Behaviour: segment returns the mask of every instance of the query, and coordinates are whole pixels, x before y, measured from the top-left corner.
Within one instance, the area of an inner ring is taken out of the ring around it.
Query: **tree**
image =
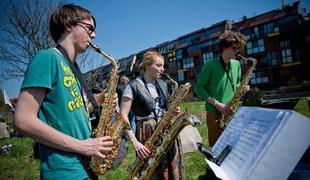
[[[33,57],[35,53],[42,49],[50,47],[54,45],[54,43],[49,33],[48,24],[48,19],[51,13],[61,2],[54,0],[47,0],[43,1],[37,0],[29,0],[21,1],[16,0],[12,1],[2,2],[0,16],[2,23],[0,23],[0,62],[5,66],[1,75],[3,79],[19,78],[23,77],[25,71],[29,61]]]
[[[0,59],[1,67],[0,82],[10,79],[19,79],[23,78],[25,72],[29,61],[40,50],[55,46],[49,31],[49,18],[54,9],[59,5],[63,4],[62,0],[26,0],[22,1],[16,0],[5,0],[0,2],[0,17],[1,21],[0,26]],[[84,72],[102,65],[101,61],[96,60],[95,56],[90,56],[95,53],[89,50],[77,57],[77,61],[83,73]]]

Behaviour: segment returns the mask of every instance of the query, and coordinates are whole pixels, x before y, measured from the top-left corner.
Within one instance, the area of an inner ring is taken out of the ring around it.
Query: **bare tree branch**
[[[3,66],[1,70],[3,70],[0,78],[5,79],[19,78],[23,77],[25,71],[30,59],[40,50],[54,46],[54,43],[50,35],[48,24],[50,14],[57,6],[61,4],[61,0],[46,0],[42,1],[38,0],[26,0],[22,1],[13,0],[5,2],[6,5],[0,7],[0,18],[2,22],[0,24],[0,62]]]
[[[3,0],[7,2],[0,2],[0,17],[1,21],[0,26],[0,59],[1,69],[0,80],[15,79],[19,79],[23,77],[30,59],[40,50],[55,46],[49,31],[49,18],[54,9],[59,5],[63,4],[62,0],[25,0],[21,1],[17,0]],[[92,60],[92,54],[88,49],[86,52],[78,56],[77,61],[83,72],[93,69],[101,65],[100,64],[91,62],[99,62]]]

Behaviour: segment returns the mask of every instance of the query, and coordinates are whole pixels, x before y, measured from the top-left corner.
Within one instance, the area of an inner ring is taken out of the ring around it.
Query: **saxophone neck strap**
[[[230,63],[226,63],[228,64],[226,65],[221,55],[219,58],[219,60],[224,71],[225,71],[228,78],[232,87],[232,89],[235,93],[236,89],[236,88],[233,82],[232,77],[232,75],[231,77],[227,69],[227,66],[228,66],[229,69],[231,69]]]
[[[83,77],[82,73],[79,68],[76,62],[73,63],[70,59],[65,49],[59,44],[58,43],[56,47],[65,58],[70,66],[71,69],[73,73],[80,83],[83,89],[86,91],[87,97],[92,105],[94,109],[95,112],[100,109],[97,103],[96,102],[94,97],[91,91],[84,78]],[[86,103],[85,106],[87,107]]]

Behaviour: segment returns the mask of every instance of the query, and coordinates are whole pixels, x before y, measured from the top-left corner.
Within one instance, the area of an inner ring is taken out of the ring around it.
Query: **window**
[[[200,38],[200,34],[198,33],[196,34],[194,34],[188,37],[181,39],[180,39],[179,43],[180,41],[180,45],[184,45],[185,46],[190,45],[194,43],[199,42]]]
[[[183,60],[183,69],[185,69],[189,68],[194,67],[194,63],[193,58],[187,58]]]
[[[199,43],[199,44],[188,47],[187,50],[189,52],[194,51],[198,49],[201,49],[207,46],[208,46],[208,42],[201,42],[203,43]]]
[[[168,68],[176,68],[177,66],[177,65],[176,61],[173,61],[168,63]]]
[[[222,28],[220,27],[222,26],[216,26],[218,27],[213,27],[209,29],[208,28],[205,32],[205,39],[209,39],[209,36],[215,33],[220,32]]]
[[[264,52],[265,50],[264,44],[264,40],[263,39],[259,39],[259,40],[247,42],[246,44],[247,54],[250,54],[248,55],[255,53]]]
[[[270,52],[272,53],[267,53],[265,57],[260,60],[261,64],[265,64],[269,66],[273,66],[277,65],[276,53],[274,52]]]
[[[268,83],[269,81],[268,76],[267,76],[265,71],[262,71],[258,72],[254,72],[252,73],[251,82],[252,85],[257,84],[261,84]]]
[[[260,37],[263,33],[263,27],[261,26],[256,26],[252,28],[248,28],[241,31],[241,32],[246,38],[246,40],[252,39],[256,39]]]
[[[278,20],[277,23],[280,25],[285,25],[291,23],[297,22],[298,20],[297,16],[296,15],[292,15],[290,16],[284,17]]]
[[[273,22],[269,23],[264,25],[264,34],[267,35],[277,32],[279,32],[279,28],[277,24],[276,26],[277,23]]]
[[[282,61],[284,64],[291,63],[292,61],[292,55],[290,47],[290,41],[288,40],[283,40],[285,41],[281,41],[280,44],[281,51]]]
[[[270,52],[272,53],[268,53],[264,59],[266,60],[266,64],[267,62],[269,66],[273,66],[277,65],[276,53],[274,52]]]
[[[183,72],[178,72],[178,80],[180,81],[184,81],[184,72],[182,71]]]
[[[178,61],[177,64],[177,68],[180,69],[184,69],[182,68],[183,66],[183,62],[182,61]]]
[[[179,49],[178,51],[177,49],[176,55],[176,59],[182,59],[183,55],[183,49]]]
[[[291,49],[283,49],[285,50],[281,50],[282,60],[282,61],[284,64],[291,63],[292,62],[292,58]]]
[[[254,33],[255,37],[259,37],[259,31],[258,27],[254,27]]]
[[[164,47],[160,47],[158,50],[159,53],[162,54],[166,53],[168,51],[166,46],[162,46]]]
[[[249,40],[251,37],[251,31],[248,27],[248,29],[245,29],[240,32],[246,37],[246,40]]]
[[[211,45],[212,49],[217,49],[218,47],[219,39],[217,38],[214,39],[213,38],[211,42],[212,46]]]
[[[169,62],[171,61],[175,61],[176,59],[176,53],[177,52],[173,51],[169,53],[168,53],[167,57]]]
[[[176,44],[174,40],[173,42],[169,42],[169,43],[162,46],[158,48],[158,52],[161,54],[164,54],[174,49]]]
[[[214,52],[207,52],[203,54],[203,62],[205,63],[210,60],[214,58],[213,53]]]
[[[290,47],[290,41],[288,40],[284,40],[286,41],[281,41],[280,43],[280,47],[281,49]]]

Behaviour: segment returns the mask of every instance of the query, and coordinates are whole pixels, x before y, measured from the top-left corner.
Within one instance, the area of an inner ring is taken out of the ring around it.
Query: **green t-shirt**
[[[219,113],[219,111],[211,104],[207,101],[209,96],[214,98],[221,103],[228,104],[231,100],[233,96],[235,91],[240,84],[240,80],[241,74],[240,65],[239,61],[232,59],[229,62],[226,66],[227,71],[229,76],[232,81],[232,84],[228,77],[219,60],[213,59],[214,60],[207,61],[204,65],[199,76],[196,84],[194,90],[196,94],[200,97],[204,98],[206,101],[206,111],[213,113]]]
[[[43,87],[47,89],[46,94],[38,113],[38,117],[44,122],[50,126],[68,135],[81,140],[89,138],[91,135],[91,130],[89,122],[89,118],[86,110],[81,92],[82,88],[72,72],[68,63],[62,55],[53,48],[39,51],[30,62],[22,84],[22,90],[26,88]],[[41,171],[41,178],[46,179],[83,179],[89,176],[83,166],[83,157],[80,155],[59,150],[44,145],[40,145]]]

